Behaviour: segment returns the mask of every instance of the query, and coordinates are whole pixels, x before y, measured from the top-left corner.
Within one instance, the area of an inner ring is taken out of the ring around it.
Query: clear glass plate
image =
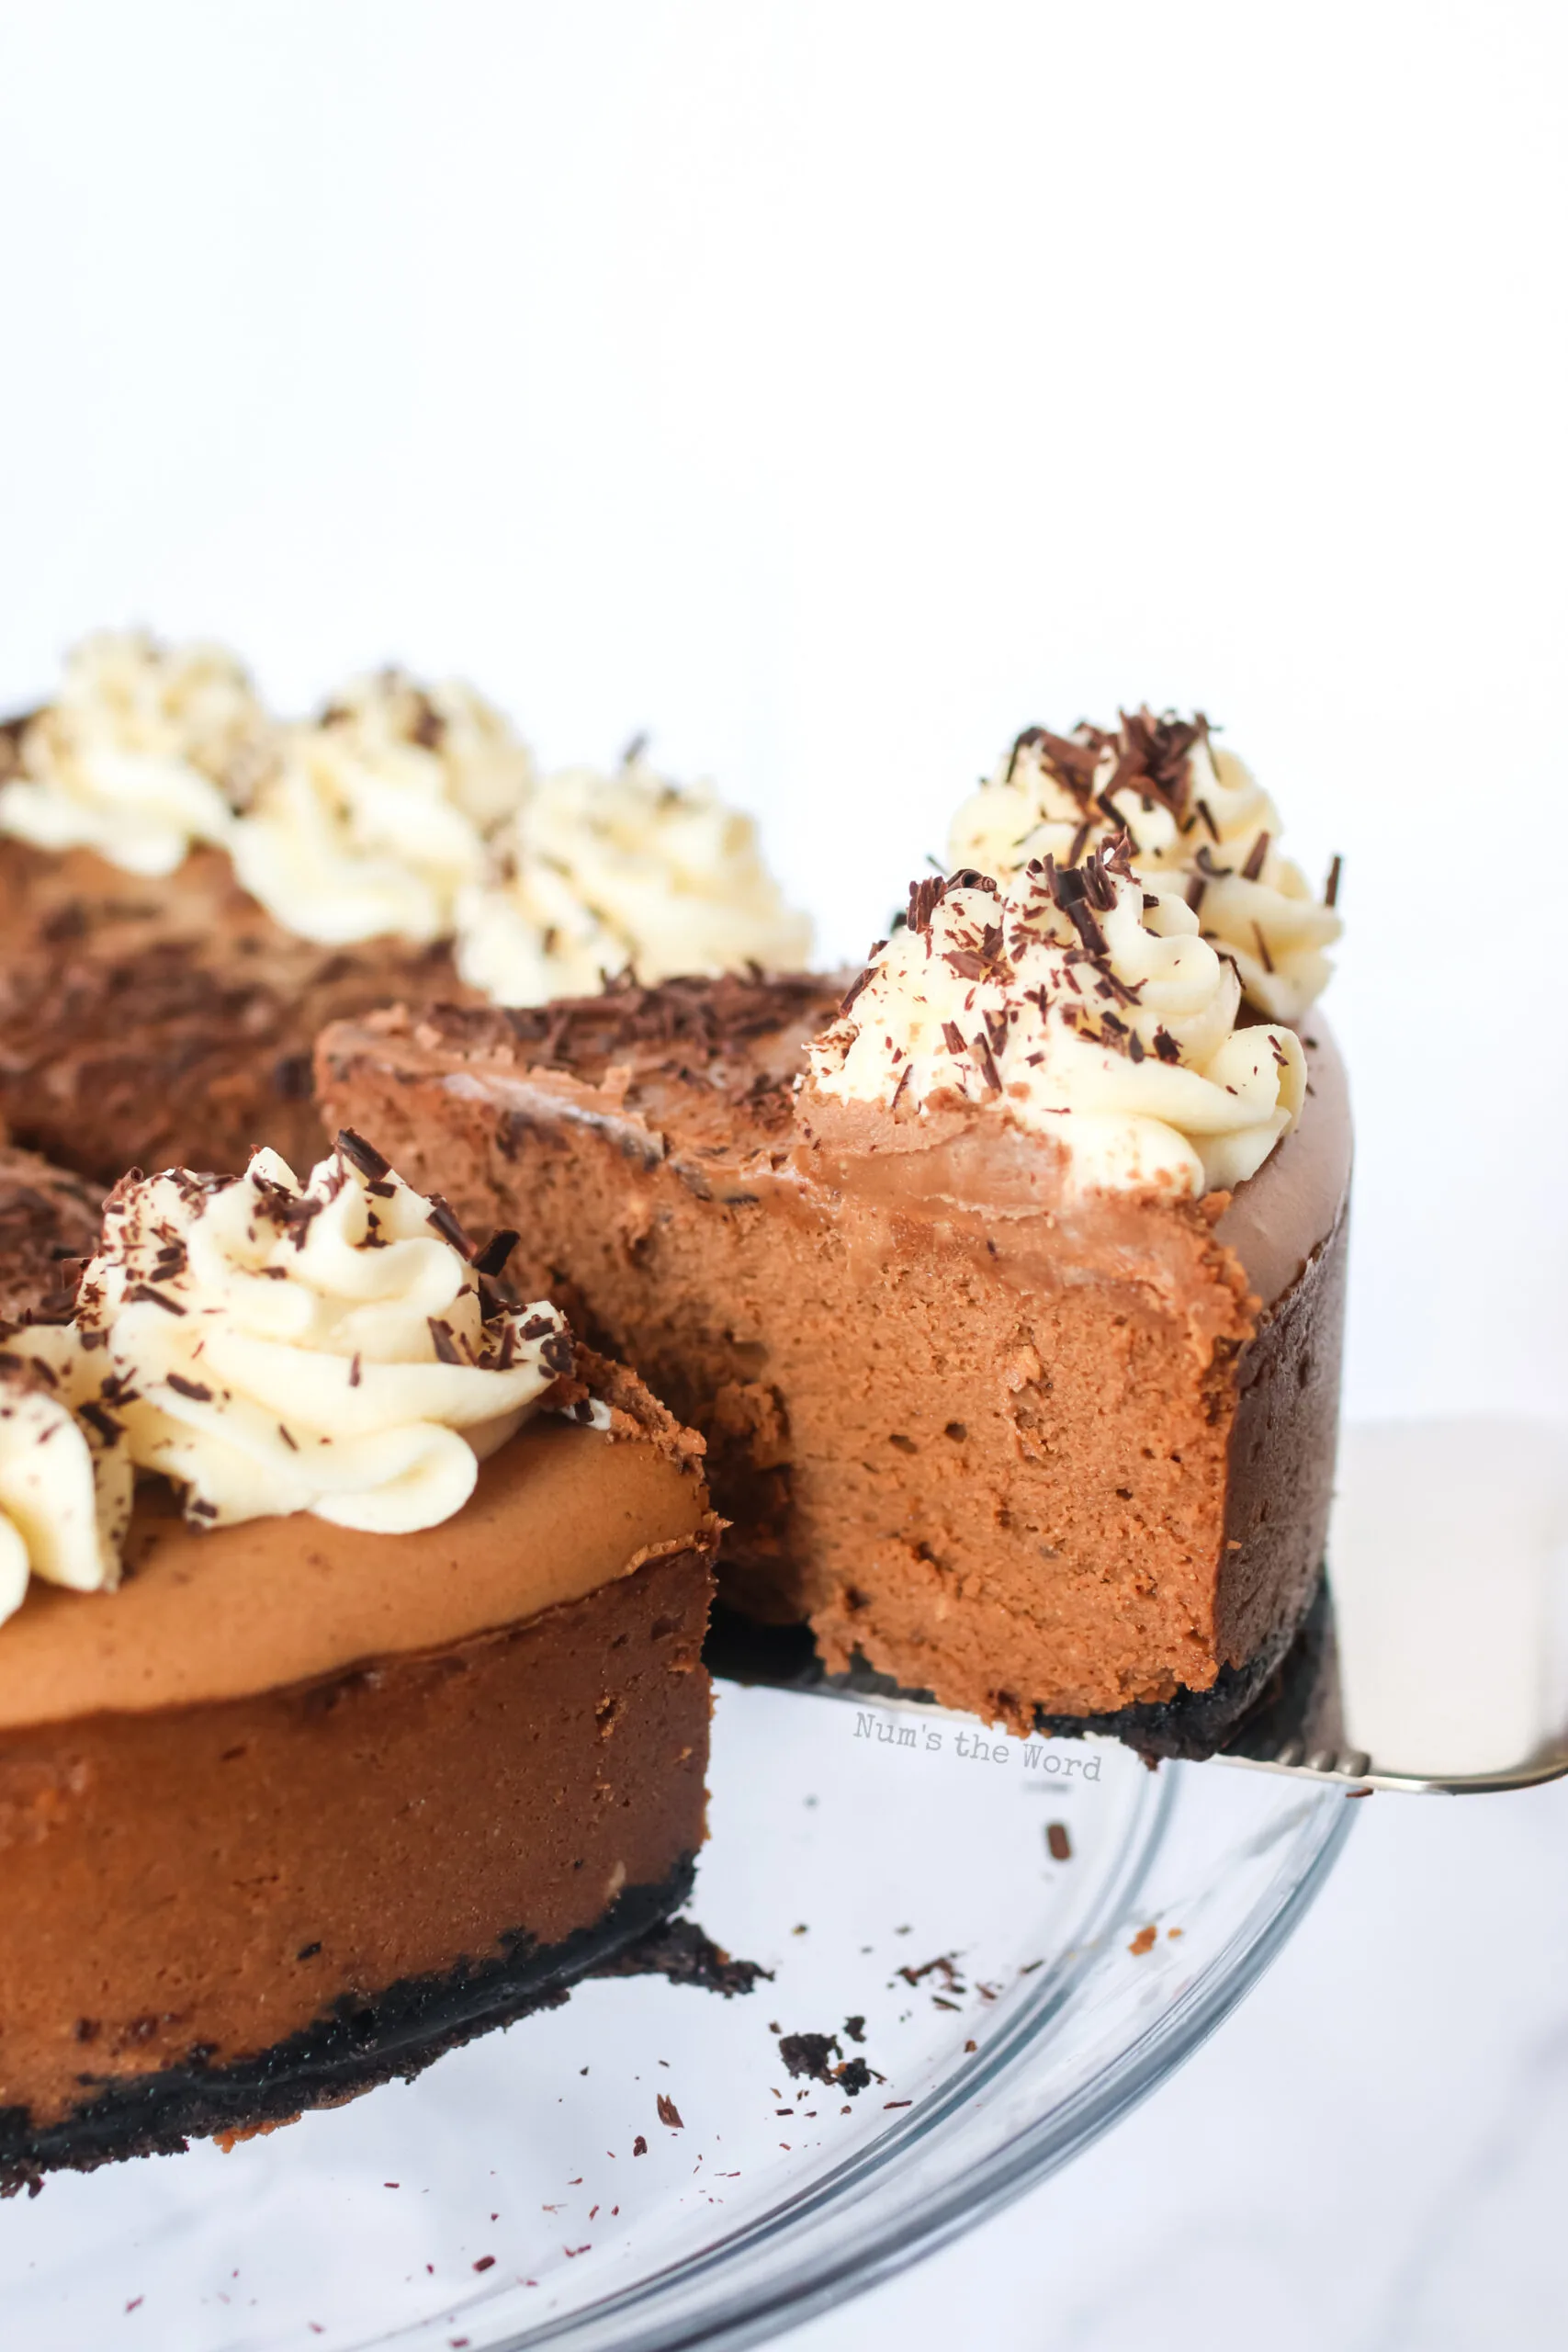
[[[143,2342],[164,2352],[256,2352],[274,2347],[651,2347],[750,2343],[852,2292],[976,2221],[1064,2161],[1177,2066],[1257,1978],[1321,1884],[1354,1815],[1340,1793],[1222,1766],[1146,1768],[1113,1745],[1004,1741],[946,1719],[895,1718],[832,1700],[723,1688],[716,1714],[711,1838],[700,1866],[694,1914],[718,1942],[775,1973],[733,2000],[657,1978],[591,1982],[562,2007],[450,2053],[424,2075],[223,2154],[214,2146],[50,2180],[41,2196],[0,2208],[0,2298],[8,2340],[44,2352]],[[874,2075],[862,2089],[788,2073],[778,2036],[836,2035],[825,2066],[862,2058]]]

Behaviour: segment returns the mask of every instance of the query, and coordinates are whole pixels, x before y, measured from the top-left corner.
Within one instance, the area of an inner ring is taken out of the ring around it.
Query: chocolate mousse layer
[[[716,1531],[687,1440],[621,1374],[609,1434],[544,1414],[485,1464],[465,1510],[424,1534],[371,1537],[299,1517],[199,1533],[155,1500],[140,1503],[118,1591],[80,1596],[37,1585],[0,1634],[0,1831],[8,1894],[0,1917],[0,2180],[12,2188],[51,2168],[181,2145],[189,2133],[248,2131],[418,2068],[468,2035],[546,2000],[682,1900],[704,1830],[709,1690],[701,1659]]]
[[[895,1684],[1015,1725],[1108,1718],[1216,1692],[1201,1739],[1211,1747],[1307,1613],[1320,1574],[1335,1446],[1350,1141],[1343,1074],[1325,1028],[1309,1021],[1310,1095],[1301,1123],[1237,1192],[1180,1202],[1103,1193],[1073,1204],[1048,1150],[993,1118],[859,1127],[796,1093],[807,1041],[838,1010],[829,983],[794,978],[680,982],[523,1013],[450,1008],[329,1030],[318,1049],[318,1085],[330,1117],[375,1131],[415,1181],[437,1169],[459,1215],[522,1229],[520,1280],[562,1292],[708,1440],[716,1507],[729,1519],[721,1593],[729,1609],[765,1622],[808,1621],[826,1671],[866,1666]]]
[[[130,1168],[240,1169],[258,1144],[269,1144],[303,1173],[328,1148],[311,1097],[309,1056],[321,1024],[399,1000],[460,993],[446,949],[381,939],[345,949],[323,947],[285,931],[237,882],[225,853],[195,849],[171,876],[149,879],[127,873],[87,850],[48,853],[13,838],[0,838],[0,1108],[17,1140],[107,1185]],[[0,781],[5,774],[5,738],[0,734]]]

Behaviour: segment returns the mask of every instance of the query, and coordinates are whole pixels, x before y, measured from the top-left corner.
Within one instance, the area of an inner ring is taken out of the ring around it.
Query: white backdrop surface
[[[609,754],[639,727],[675,772],[707,771],[763,819],[772,853],[836,957],[862,950],[976,775],[1022,724],[1104,715],[1129,699],[1202,705],[1275,793],[1309,872],[1343,850],[1349,935],[1329,1005],[1355,1073],[1360,1148],[1348,1404],[1356,1415],[1568,1409],[1563,880],[1568,394],[1568,14],[1528,0],[1319,0],[1319,5],[867,5],[867,0],[590,0],[573,6],[437,0],[7,0],[0,8],[0,708],[47,690],[65,643],[106,621],[230,638],[275,696],[303,703],[353,667],[389,658],[474,676],[550,758]]]
[[[976,775],[1023,723],[1105,714],[1127,698],[1202,704],[1275,791],[1309,871],[1344,851],[1350,936],[1330,1006],[1357,1069],[1361,1153],[1349,1406],[1363,1414],[1568,1403],[1562,892],[1568,360],[1562,245],[1568,173],[1568,17],[1526,0],[1329,0],[1309,11],[1213,5],[895,6],[855,0],[604,0],[571,6],[396,0],[80,0],[53,10],[15,0],[0,13],[0,247],[4,272],[1,697],[11,707],[48,685],[63,642],[106,620],[231,637],[276,695],[303,699],[367,661],[467,671],[509,706],[547,757],[609,752],[640,726],[678,771],[707,770],[765,818],[773,853],[839,956],[860,953]]]

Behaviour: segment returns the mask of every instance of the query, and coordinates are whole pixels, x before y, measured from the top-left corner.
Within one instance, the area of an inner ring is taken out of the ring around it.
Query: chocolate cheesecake
[[[0,1142],[0,1334],[27,1324],[64,1322],[72,1316],[81,1262],[90,1257],[97,1246],[102,1220],[101,1189],[36,1154]]]
[[[1209,1752],[1256,1693],[1308,1612],[1320,1577],[1335,1444],[1350,1150],[1344,1075],[1327,1029],[1313,1015],[1302,1035],[1240,1016],[1236,978],[1182,902],[1142,890],[1113,847],[1077,868],[1034,867],[1010,895],[974,874],[917,886],[907,921],[845,998],[814,978],[673,983],[524,1013],[453,1007],[333,1028],[320,1045],[317,1083],[333,1116],[373,1126],[416,1174],[439,1166],[464,1216],[526,1225],[523,1279],[566,1299],[707,1438],[716,1506],[731,1522],[720,1579],[726,1606],[763,1623],[807,1623],[828,1671],[860,1670],[1013,1726],[1109,1727],[1170,1752]]]
[[[470,1252],[444,1204],[413,1194],[353,1137],[302,1187],[268,1154],[240,1181],[167,1176],[118,1188],[72,1324],[14,1330],[0,1354],[0,1570],[23,1558],[0,1634],[0,1824],[8,1893],[0,1925],[0,2189],[209,2133],[239,2137],[417,2069],[471,2034],[548,2002],[682,1903],[704,1833],[709,1691],[701,1658],[716,1535],[694,1439],[626,1372],[578,1351],[553,1310],[513,1306],[497,1289],[498,1248]]]
[[[605,974],[634,968],[647,978],[805,956],[810,928],[786,908],[761,862],[753,826],[705,787],[671,784],[634,747],[612,774],[575,768],[542,777],[508,722],[469,688],[385,672],[354,681],[312,721],[281,722],[265,709],[243,668],[220,650],[123,635],[90,639],[73,655],[55,702],[0,728],[0,1108],[18,1139],[107,1184],[130,1165],[235,1169],[263,1141],[306,1167],[328,1146],[310,1092],[310,1049],[321,1025],[399,1000],[537,1001],[598,986]]]
[[[233,1169],[265,1138],[294,1166],[310,1166],[328,1142],[312,1098],[310,1051],[321,1025],[394,1001],[464,995],[445,944],[420,946],[385,938],[344,948],[322,946],[288,931],[239,886],[226,851],[197,845],[168,876],[138,877],[85,847],[56,853],[0,837],[0,1103],[14,1132],[52,1159],[98,1180],[99,1193],[129,1166]]]

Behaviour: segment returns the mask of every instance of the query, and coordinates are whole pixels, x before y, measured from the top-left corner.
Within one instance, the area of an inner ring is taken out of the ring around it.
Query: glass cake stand
[[[775,1972],[741,1998],[649,1978],[589,1982],[562,2007],[454,2052],[423,2075],[222,2154],[215,2145],[69,2177],[0,2207],[0,2298],[7,2340],[40,2352],[143,2343],[162,2352],[346,2352],[346,2347],[660,2347],[751,2344],[868,2285],[967,2227],[1067,2159],[1172,2071],[1239,1999],[1290,1934],[1329,1869],[1355,1816],[1338,1792],[1216,1765],[1146,1768],[1114,1745],[1007,1741],[957,1724],[762,1690],[721,1687],[716,1717],[712,1824],[693,1912],[719,1944]],[[831,2037],[790,2052],[819,2072],[789,2072],[780,2036]]]

